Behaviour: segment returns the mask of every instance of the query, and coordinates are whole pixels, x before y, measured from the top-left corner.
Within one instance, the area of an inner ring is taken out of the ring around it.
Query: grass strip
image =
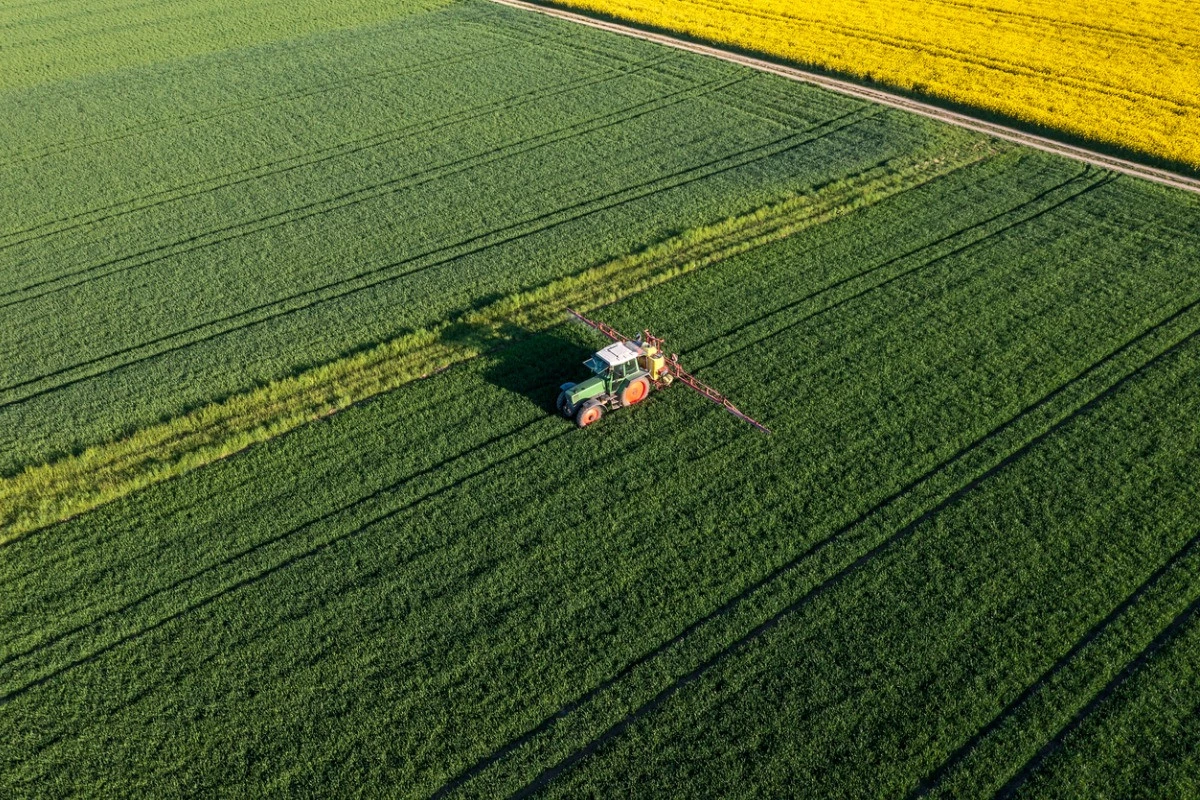
[[[434,327],[403,334],[373,347],[213,403],[63,459],[33,466],[0,482],[0,545],[11,542],[26,534],[225,457],[367,399],[559,324],[565,305],[590,311],[693,271],[820,224],[995,155],[1006,148],[996,144],[982,143],[962,150],[931,156],[890,160],[858,174],[710,225],[696,227],[636,252],[458,314]]]

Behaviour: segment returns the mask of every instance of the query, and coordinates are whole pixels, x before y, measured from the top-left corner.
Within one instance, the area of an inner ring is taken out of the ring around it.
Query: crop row
[[[935,2],[921,5],[897,0],[882,7],[829,0],[799,6],[786,0],[750,3],[739,0],[673,0],[667,3],[638,0],[563,0],[562,5],[584,8],[903,88],[1103,143],[1140,151],[1196,169],[1200,164],[1200,96],[1194,76],[1200,60],[1200,16],[1194,7],[1169,0],[1154,0],[1131,13],[1126,3],[1074,1],[1056,4]]]
[[[590,331],[566,326],[543,332],[2,548],[0,735],[11,744],[0,763],[0,783],[58,793],[103,781],[125,792],[220,789],[224,780],[256,791],[401,786],[412,796],[509,793],[540,784],[553,792],[734,790],[892,793],[1005,784],[1192,602],[1198,555],[1183,522],[1197,512],[1190,472],[1200,446],[1194,385],[1200,364],[1195,238],[1166,235],[1194,212],[1192,199],[1041,156],[1009,155],[968,167],[611,304],[602,316],[622,329],[653,328],[702,375],[776,430],[768,438],[679,388],[580,432],[549,412],[557,386],[598,343]],[[1123,687],[1159,662],[1153,654]],[[1154,719],[1128,723],[1152,732]]]

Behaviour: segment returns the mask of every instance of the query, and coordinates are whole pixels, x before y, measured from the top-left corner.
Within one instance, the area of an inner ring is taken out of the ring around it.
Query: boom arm
[[[740,418],[767,433],[772,433],[768,428],[742,412],[726,398],[714,389],[700,381],[680,367],[678,361],[678,356],[673,354],[668,361],[668,368],[675,381],[682,383],[713,402],[721,406],[730,413]]]

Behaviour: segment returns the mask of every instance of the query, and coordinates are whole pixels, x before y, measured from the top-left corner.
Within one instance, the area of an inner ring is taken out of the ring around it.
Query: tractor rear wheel
[[[620,399],[623,407],[627,407],[642,401],[647,397],[650,391],[650,384],[646,377],[641,377],[630,383],[622,390]]]
[[[575,420],[578,427],[583,428],[596,422],[602,418],[604,411],[603,405],[593,402],[589,402],[580,407],[575,416]]]

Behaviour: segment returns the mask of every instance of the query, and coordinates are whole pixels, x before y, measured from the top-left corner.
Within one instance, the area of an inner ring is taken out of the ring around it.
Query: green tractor
[[[685,385],[761,430],[770,433],[767,428],[743,413],[713,388],[704,384],[680,367],[677,354],[667,358],[664,354],[662,340],[645,331],[636,339],[628,339],[610,326],[590,319],[568,307],[570,314],[609,337],[615,342],[598,351],[584,363],[592,374],[580,383],[563,383],[556,403],[558,412],[581,428],[599,421],[606,411],[627,407],[643,401],[654,390],[660,390],[677,382]]]
[[[579,427],[585,427],[599,420],[607,410],[627,407],[639,403],[649,395],[652,387],[659,388],[670,384],[672,376],[665,368],[665,360],[653,345],[639,341],[618,341],[597,352],[584,363],[593,374],[580,383],[566,383],[562,385],[557,405],[559,412],[568,419],[573,418]]]

